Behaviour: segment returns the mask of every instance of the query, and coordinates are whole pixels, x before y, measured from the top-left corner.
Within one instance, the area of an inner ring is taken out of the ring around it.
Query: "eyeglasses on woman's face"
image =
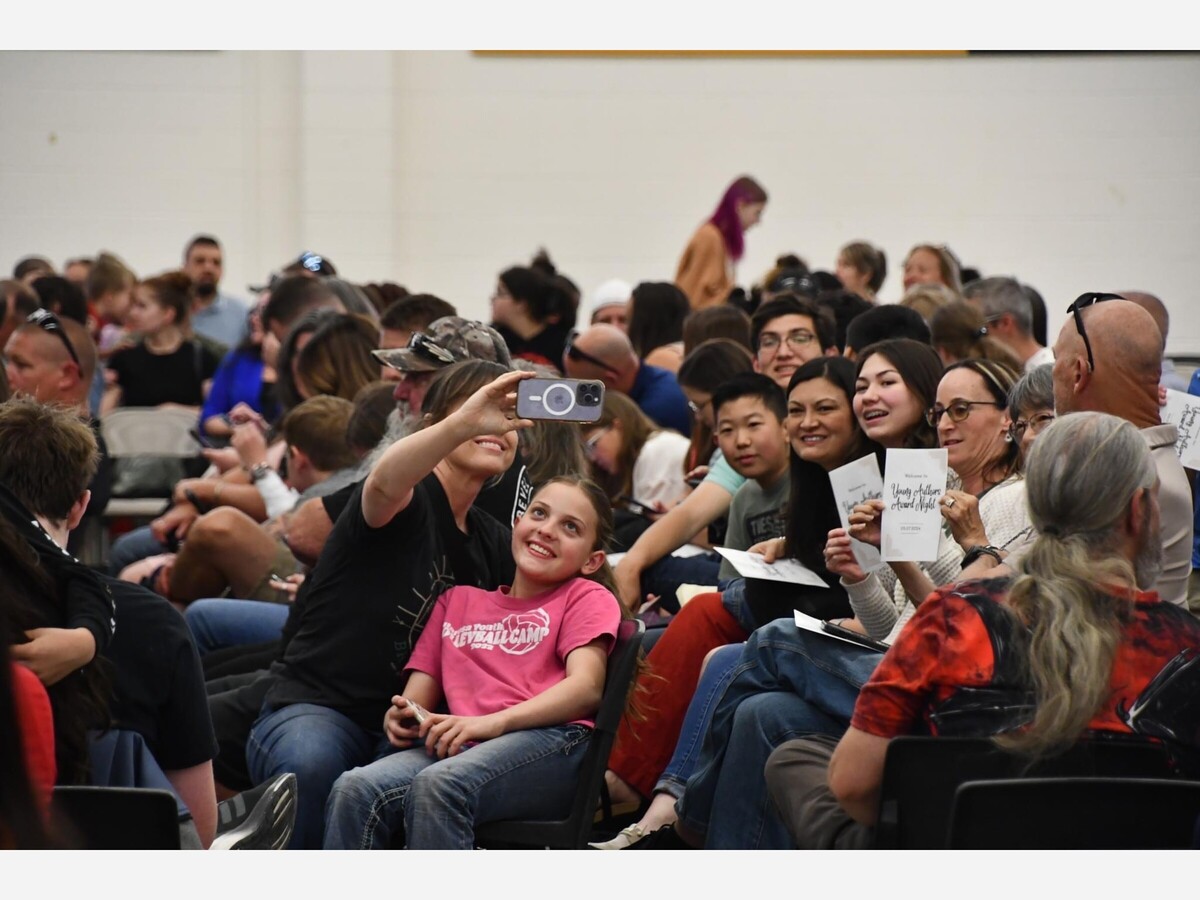
[[[958,423],[964,421],[969,417],[974,406],[981,405],[1000,407],[999,403],[995,401],[978,401],[954,400],[948,405],[936,404],[926,412],[926,421],[932,427],[937,428],[944,414],[948,414],[952,422]]]
[[[1016,419],[1010,427],[1009,432],[1014,441],[1020,442],[1027,431],[1034,436],[1039,434],[1055,420],[1055,412],[1043,412],[1032,415],[1027,419]]]

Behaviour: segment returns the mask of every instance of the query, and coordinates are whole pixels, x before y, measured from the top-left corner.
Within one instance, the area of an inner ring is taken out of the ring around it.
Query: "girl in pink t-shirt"
[[[605,682],[607,661],[621,617],[621,606],[610,589],[611,575],[603,550],[612,530],[612,512],[604,492],[592,482],[558,477],[541,488],[514,527],[512,544],[516,573],[512,586],[493,591],[457,586],[441,596],[409,660],[403,695],[394,696],[383,722],[390,755],[345,773],[335,784],[326,807],[325,848],[388,848],[401,825],[410,849],[471,849],[477,822],[555,816],[569,806]]]

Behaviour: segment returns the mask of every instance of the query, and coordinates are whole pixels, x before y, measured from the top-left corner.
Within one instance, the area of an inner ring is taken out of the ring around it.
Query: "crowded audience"
[[[388,282],[366,283],[309,250],[264,277],[251,303],[224,291],[225,246],[210,233],[191,236],[176,259],[126,260],[110,249],[73,255],[61,268],[37,253],[20,257],[0,291],[0,848],[73,847],[80,837],[51,813],[55,785],[161,786],[178,800],[180,847],[471,849],[478,827],[506,819],[567,817],[586,778],[584,759],[610,688],[626,703],[603,779],[589,845],[598,849],[826,849],[875,847],[889,741],[906,734],[979,736],[1032,767],[1097,734],[1162,746],[1181,761],[1200,753],[1195,701],[1182,702],[1200,645],[1194,474],[1182,463],[1165,391],[1189,386],[1166,352],[1168,303],[1148,291],[1090,292],[1049,302],[1068,313],[1059,333],[1046,335],[1046,302],[1016,276],[980,277],[943,244],[917,242],[902,259],[900,302],[880,302],[889,266],[881,246],[843,235],[832,271],[814,271],[792,250],[753,285],[739,286],[737,265],[768,200],[759,181],[739,176],[688,241],[671,282],[627,270],[585,295],[543,249],[527,264],[497,265],[486,322],[460,315],[454,302]],[[107,514],[115,478],[104,435],[109,415],[182,408],[194,422],[195,451],[144,518]],[[905,550],[892,468],[941,464],[927,495],[928,549]],[[524,404],[544,378],[592,382],[570,414]],[[647,628],[635,672],[617,677],[611,656],[624,619]],[[847,494],[848,469],[877,471],[878,486]],[[134,746],[154,782],[111,762]],[[268,803],[292,810],[278,822],[261,813]],[[986,714],[964,704],[997,697]]]

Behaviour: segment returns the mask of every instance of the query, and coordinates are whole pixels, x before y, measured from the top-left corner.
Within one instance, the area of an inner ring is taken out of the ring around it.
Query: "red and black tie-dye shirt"
[[[1009,585],[1007,578],[965,582],[937,589],[920,607],[892,645],[859,696],[851,724],[861,731],[887,738],[911,733],[960,734],[991,734],[1027,719],[1032,698],[1022,676],[1022,648],[1029,635],[1001,606]],[[1200,649],[1200,621],[1175,605],[1161,602],[1156,592],[1136,592],[1133,616],[1125,627],[1112,672],[1111,693],[1089,725],[1092,730],[1131,732],[1129,712],[1137,707],[1139,696],[1164,667],[1186,650]]]

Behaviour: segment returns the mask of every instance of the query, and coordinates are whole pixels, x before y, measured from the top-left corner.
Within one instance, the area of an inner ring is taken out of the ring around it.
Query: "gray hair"
[[[1081,412],[1060,417],[1038,437],[1030,453],[1025,472],[1031,520],[1041,534],[1095,536],[1109,535],[1127,510],[1134,493],[1155,483],[1157,472],[1146,441],[1134,426],[1124,419],[1098,412]]]
[[[1132,612],[1132,594],[1119,588],[1140,586],[1137,565],[1115,551],[1120,538],[1119,522],[1127,513],[1137,491],[1153,486],[1157,472],[1145,439],[1130,422],[1103,413],[1085,412],[1062,416],[1035,441],[1026,468],[1027,497],[1032,521],[1040,533],[1018,565],[1005,608],[1030,632],[1025,668],[1036,698],[1033,720],[1023,731],[994,738],[999,745],[1037,759],[1074,743],[1111,693],[1110,678],[1125,621]],[[1155,566],[1161,566],[1161,544],[1149,530],[1152,506],[1145,505],[1143,542],[1156,558],[1145,572],[1147,582],[1156,577]]]
[[[1047,363],[1026,371],[1009,392],[1009,409],[1014,416],[1043,409],[1054,410],[1053,381],[1053,364]]]
[[[986,319],[991,321],[1005,314],[1011,314],[1021,332],[1027,335],[1032,333],[1032,303],[1017,280],[1010,277],[999,276],[980,279],[971,283],[964,288],[963,294],[965,298],[979,303]]]

